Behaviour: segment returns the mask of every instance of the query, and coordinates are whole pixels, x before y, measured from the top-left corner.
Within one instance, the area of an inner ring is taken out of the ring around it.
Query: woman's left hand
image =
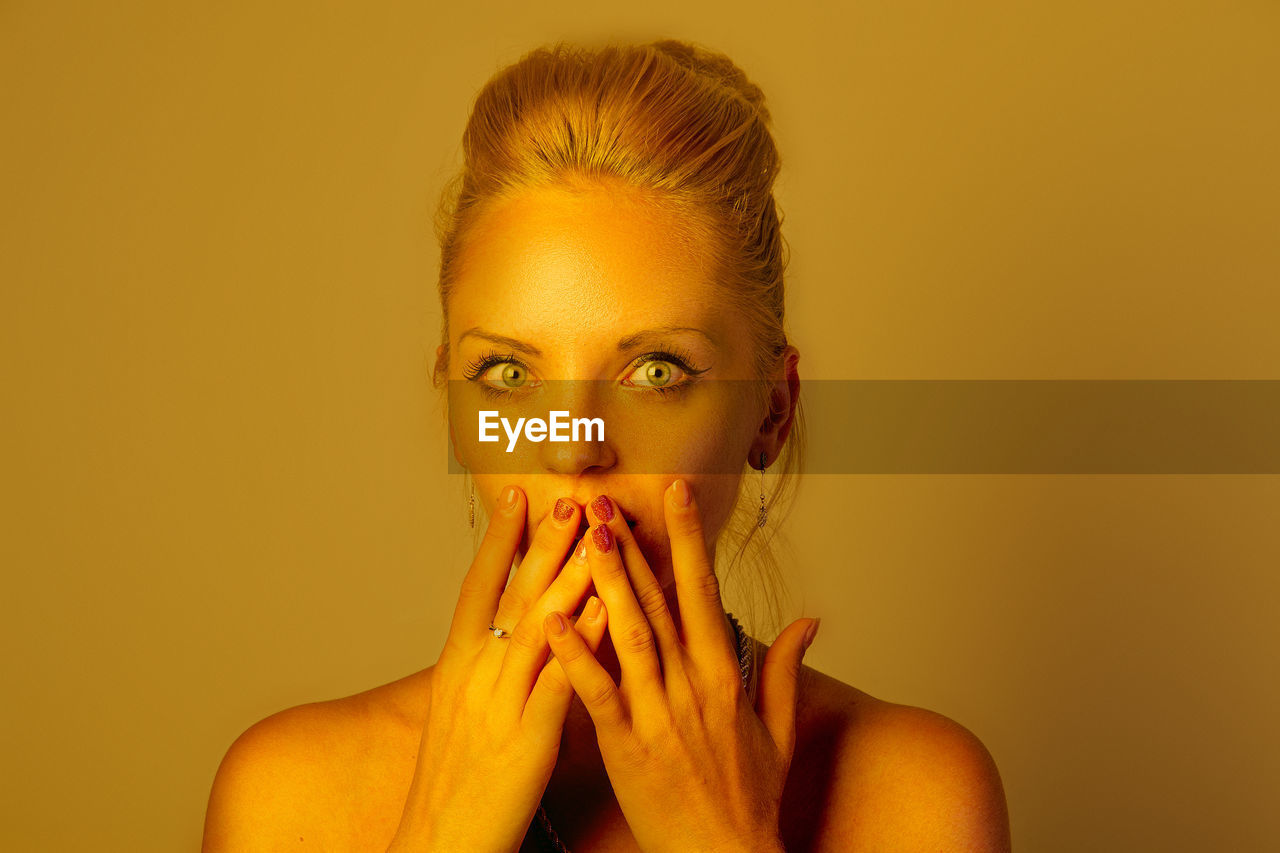
[[[794,751],[797,678],[816,620],[796,620],[780,634],[763,661],[756,712],[742,685],[732,629],[726,618],[713,565],[706,548],[698,510],[686,483],[678,479],[664,494],[665,520],[670,539],[680,622],[678,629],[662,590],[617,507],[608,497],[591,505],[602,524],[591,530],[593,545],[586,548],[596,591],[609,614],[608,628],[621,668],[621,685],[616,685],[572,626],[557,634],[555,613],[544,623],[550,646],[594,721],[602,758],[621,809],[642,851],[781,851],[779,820],[782,792]]]

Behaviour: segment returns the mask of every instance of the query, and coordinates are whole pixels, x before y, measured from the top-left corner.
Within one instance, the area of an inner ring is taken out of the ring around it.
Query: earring
[[[767,522],[768,512],[765,501],[764,486],[764,474],[766,466],[766,454],[762,451],[760,457],[760,469],[761,473],[760,492],[760,505],[758,513],[757,526],[762,529]]]
[[[468,519],[469,527],[474,528],[475,524],[475,500],[473,486],[469,485],[468,512]]]

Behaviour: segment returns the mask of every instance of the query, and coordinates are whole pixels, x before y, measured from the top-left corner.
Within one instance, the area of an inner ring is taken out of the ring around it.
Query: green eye
[[[656,360],[648,362],[645,366],[645,378],[650,385],[654,387],[661,387],[667,385],[671,380],[672,374],[671,365],[666,362]]]
[[[508,363],[504,368],[502,372],[502,382],[508,387],[520,387],[526,380],[526,374],[522,367],[512,363]]]
[[[664,394],[681,390],[688,385],[691,371],[679,362],[662,358],[649,358],[634,367],[631,375],[624,385],[637,387]]]

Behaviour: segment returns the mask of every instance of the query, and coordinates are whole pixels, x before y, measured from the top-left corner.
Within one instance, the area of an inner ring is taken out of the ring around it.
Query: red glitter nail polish
[[[608,522],[612,520],[614,513],[610,500],[607,496],[601,495],[594,500],[591,505],[594,513],[602,522]]]
[[[606,525],[602,524],[593,528],[592,535],[595,545],[599,553],[603,554],[607,554],[612,550],[613,544],[613,535]]]
[[[556,520],[563,522],[572,517],[573,513],[573,505],[569,502],[563,499],[558,499],[553,510],[553,515]]]

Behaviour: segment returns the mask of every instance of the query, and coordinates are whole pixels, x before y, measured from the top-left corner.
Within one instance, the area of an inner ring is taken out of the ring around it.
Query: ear
[[[798,372],[799,351],[793,346],[788,344],[781,357],[778,373],[773,382],[769,394],[769,409],[752,444],[751,453],[751,464],[755,467],[762,452],[771,460],[776,459],[794,424],[796,408],[799,400],[800,383]]]

